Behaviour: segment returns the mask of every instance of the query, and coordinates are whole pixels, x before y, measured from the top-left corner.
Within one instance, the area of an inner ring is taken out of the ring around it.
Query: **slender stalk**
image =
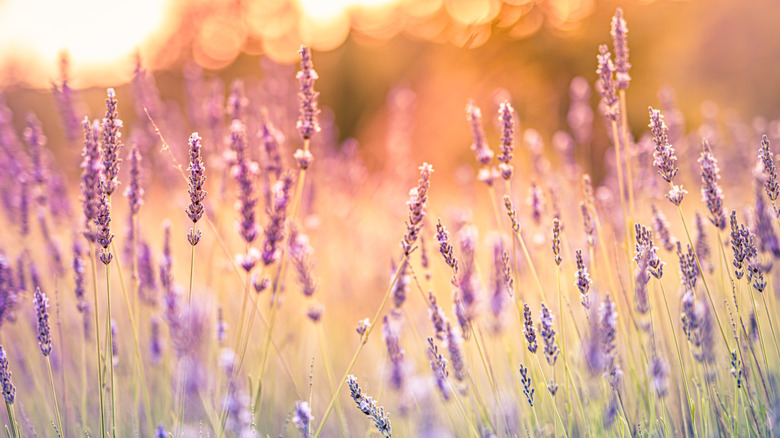
[[[105,264],[106,278],[107,313],[106,317],[107,335],[107,344],[106,348],[108,353],[109,358],[108,362],[110,387],[111,405],[111,418],[112,422],[111,429],[111,433],[112,437],[116,438],[116,409],[115,388],[113,354],[113,336],[111,328],[111,306],[110,283],[110,264]]]
[[[124,284],[123,272],[118,255],[115,255],[114,260],[117,265],[117,271],[119,275],[122,288],[125,305],[127,309],[133,335],[135,360],[140,379],[140,385],[142,389],[144,400],[144,408],[146,412],[147,426],[150,434],[153,435],[155,431],[152,416],[152,412],[148,390],[140,347],[139,333],[138,326],[130,299]],[[112,248],[115,254],[118,254],[115,244],[112,241]],[[113,355],[113,347],[110,346],[112,353]]]
[[[191,305],[192,301],[192,289],[193,285],[194,267],[194,250],[195,246],[191,244],[191,261],[190,266],[189,285],[188,302],[188,306]]]
[[[672,331],[673,338],[682,375],[686,398],[686,405],[688,408],[693,429],[695,434],[697,434],[693,405],[688,386],[688,381],[685,370],[685,367],[683,363],[681,352],[677,338],[673,321],[662,282],[658,279],[658,284],[660,285],[664,302]]]
[[[554,411],[560,423],[565,435],[568,437],[568,432],[560,414],[554,397],[549,391],[547,391],[554,409]],[[533,354],[537,364],[540,372],[542,376],[543,382],[547,382],[545,375],[537,354]]]
[[[90,260],[92,269],[94,302],[95,336],[96,356],[96,369],[98,377],[99,391],[99,404],[100,410],[99,421],[100,437],[105,438],[105,420],[104,393],[103,368],[101,358],[99,331],[99,309],[96,259],[96,246],[93,241],[90,245]]]
[[[13,406],[6,401],[6,408],[10,426],[11,431],[11,435],[15,438],[19,437]]]
[[[407,260],[408,256],[405,254],[402,258],[391,282],[376,313],[372,319],[370,325],[366,331],[341,380],[327,407],[322,419],[313,437],[318,438],[322,432],[327,419],[334,406],[336,400],[345,383],[347,377],[351,372],[360,354],[384,309],[385,306],[400,275],[401,269],[400,269]]]
[[[764,304],[764,308],[770,325],[770,330],[772,334],[775,345],[775,348],[780,360],[780,348],[778,344],[777,338],[775,334],[775,330],[773,324],[773,319],[770,314],[768,304],[766,300],[766,293],[760,293]]]
[[[56,417],[58,428],[58,434],[64,434],[64,430],[62,426],[61,416],[59,411],[57,398],[55,388],[54,381],[51,364],[50,358],[47,354],[46,360],[51,389],[55,410]]]
[[[621,124],[623,136],[625,140],[625,154],[627,183],[627,187],[629,199],[629,211],[632,217],[636,212],[634,199],[633,186],[632,168],[631,153],[629,149],[629,142],[628,140],[629,136],[627,118],[626,90],[622,88],[619,92],[620,104]]]

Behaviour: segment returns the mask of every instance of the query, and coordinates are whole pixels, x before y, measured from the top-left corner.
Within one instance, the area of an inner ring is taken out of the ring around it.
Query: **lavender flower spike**
[[[272,204],[268,209],[269,222],[264,231],[265,237],[261,258],[265,266],[267,266],[275,262],[279,256],[279,244],[283,241],[285,230],[285,222],[287,214],[287,209],[290,199],[290,192],[294,181],[294,177],[290,171],[283,176],[281,180],[277,181],[273,187]]]
[[[102,151],[104,190],[109,196],[114,192],[118,184],[117,177],[121,160],[118,155],[119,150],[121,146],[121,134],[119,130],[123,125],[122,121],[118,118],[116,94],[113,88],[108,88],[106,103],[107,108],[105,117],[102,123],[102,140],[101,145]]]
[[[493,157],[493,153],[490,149],[485,137],[482,119],[482,113],[479,107],[478,108],[472,99],[467,103],[466,110],[466,116],[471,128],[473,142],[471,146],[471,149],[475,154],[477,162],[484,166],[489,165]]]
[[[95,242],[95,235],[90,229],[90,225],[97,216],[100,202],[100,177],[102,166],[99,147],[100,125],[96,120],[91,124],[86,116],[82,122],[84,134],[84,146],[82,154],[83,159],[81,165],[82,170],[81,185],[81,194],[82,208],[85,220],[85,226],[84,235],[87,240],[91,242]]]
[[[507,180],[511,179],[513,172],[513,168],[509,163],[513,156],[515,123],[514,125],[514,109],[508,100],[500,104],[499,111],[499,121],[502,127],[502,131],[499,148],[500,152],[497,158],[500,163],[499,170],[503,179]]]
[[[202,218],[204,211],[203,201],[207,193],[203,188],[205,181],[205,169],[201,155],[201,138],[197,132],[191,135],[189,139],[190,154],[189,177],[189,187],[188,191],[191,202],[187,209],[187,214],[194,224],[187,236],[190,244],[194,246],[199,242],[201,235],[201,230],[196,228],[196,222]]]
[[[238,183],[239,191],[237,206],[241,218],[238,223],[239,233],[247,244],[252,243],[258,234],[258,228],[255,222],[255,206],[257,202],[255,191],[255,176],[257,172],[257,165],[249,159],[246,153],[246,129],[244,124],[238,120],[234,120],[231,125],[231,133],[230,138],[231,148],[236,155],[236,160],[232,170],[232,174]]]
[[[409,207],[408,221],[406,223],[407,231],[401,243],[404,250],[404,254],[408,257],[416,248],[415,244],[419,235],[422,225],[422,221],[425,215],[425,210],[428,190],[430,185],[429,180],[431,174],[434,170],[432,165],[424,162],[420,168],[420,178],[418,181],[418,186],[410,191],[410,200],[406,203]]]
[[[601,101],[602,105],[602,109],[605,117],[613,121],[617,120],[619,111],[618,106],[618,98],[616,95],[616,85],[614,79],[615,66],[612,61],[610,53],[607,46],[603,44],[599,46],[599,53],[597,57],[598,64],[597,73],[599,76],[597,88],[602,97]]]
[[[314,90],[314,83],[318,78],[318,73],[314,70],[311,58],[311,49],[305,46],[301,46],[299,52],[301,56],[301,69],[296,76],[300,83],[300,90],[299,94],[300,102],[300,113],[296,126],[302,138],[307,141],[316,133],[320,131],[320,128],[317,117],[320,111],[318,107],[318,99],[319,93]]]
[[[294,406],[292,419],[291,420],[298,430],[302,437],[308,438],[311,433],[311,426],[314,419],[308,402],[304,401],[296,401]]]
[[[650,126],[655,144],[654,161],[654,165],[658,168],[658,172],[664,180],[671,184],[679,170],[676,166],[677,159],[673,146],[669,143],[667,134],[668,128],[665,123],[662,115],[659,110],[649,107],[650,119]]]
[[[528,344],[527,347],[530,353],[536,353],[538,346],[536,338],[536,332],[534,328],[531,311],[527,303],[524,303],[523,313],[524,323],[523,333],[525,337]]]
[[[438,348],[435,344],[432,337],[427,338],[429,346],[428,353],[430,363],[435,379],[436,385],[442,396],[445,401],[448,401],[452,395],[450,387],[447,382],[448,372],[446,368],[447,362],[443,355],[439,353]]]
[[[604,371],[604,375],[612,387],[616,389],[622,375],[623,374],[617,359],[617,347],[616,343],[617,327],[617,317],[616,304],[611,298],[608,292],[603,303],[602,301],[600,312],[602,342],[602,346],[606,361],[606,366]]]
[[[52,343],[48,311],[49,307],[48,299],[44,293],[38,287],[34,295],[33,303],[34,303],[37,315],[37,337],[40,349],[44,356],[48,356],[52,350]]]
[[[766,135],[764,135],[761,142],[761,146],[759,150],[759,158],[761,159],[762,163],[764,178],[764,187],[769,198],[774,203],[780,193],[780,183],[778,183],[778,179],[777,172],[774,161],[774,155],[770,148],[770,143]]]
[[[723,205],[723,193],[718,184],[720,177],[717,160],[712,153],[709,144],[706,139],[703,139],[701,156],[698,160],[701,166],[702,191],[702,199],[706,204],[710,213],[710,220],[719,230],[724,230],[727,222]]]
[[[629,52],[627,38],[628,29],[625,21],[623,18],[623,12],[621,8],[617,8],[611,22],[611,34],[613,41],[613,48],[615,55],[615,64],[617,88],[621,90],[627,89],[631,78],[628,72],[632,65],[628,62]]]
[[[109,195],[106,189],[106,181],[101,181],[101,192],[100,203],[98,207],[98,214],[94,221],[97,226],[97,230],[96,239],[103,249],[100,255],[100,259],[106,266],[110,263],[113,257],[108,248],[113,239],[114,235],[110,233],[110,224],[111,220],[110,215],[110,210]]]
[[[582,250],[578,248],[575,252],[575,258],[577,269],[575,274],[576,280],[574,284],[579,289],[581,296],[581,303],[585,309],[590,309],[590,302],[588,294],[592,282],[582,257]]]
[[[555,337],[556,333],[553,324],[553,316],[549,309],[542,302],[540,329],[540,334],[545,345],[544,351],[547,362],[552,366],[555,364],[560,350],[555,343]]]
[[[140,184],[141,174],[141,157],[138,149],[138,145],[134,143],[131,148],[128,158],[130,166],[130,177],[129,184],[124,194],[128,199],[130,210],[133,215],[138,213],[143,202],[142,198],[144,191]]]
[[[376,403],[370,396],[366,396],[362,391],[354,375],[348,375],[346,379],[350,390],[350,395],[356,403],[359,409],[366,415],[371,417],[374,421],[376,427],[383,436],[389,438],[391,437],[391,426],[389,417],[385,412],[383,407],[377,407]]]
[[[14,403],[16,390],[11,380],[12,373],[9,370],[9,365],[6,352],[1,345],[0,348],[0,380],[2,383],[2,390],[5,401],[10,405]]]

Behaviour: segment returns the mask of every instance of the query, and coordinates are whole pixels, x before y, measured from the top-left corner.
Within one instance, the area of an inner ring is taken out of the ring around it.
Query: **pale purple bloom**
[[[523,386],[523,392],[529,405],[529,406],[533,407],[534,395],[535,390],[532,386],[531,379],[528,368],[521,364],[520,365],[519,371],[521,375],[521,379]]]
[[[398,391],[404,388],[406,380],[406,365],[404,357],[404,352],[400,345],[400,339],[402,319],[402,315],[400,311],[396,310],[392,310],[389,314],[384,316],[383,321],[383,339],[386,345],[388,355],[391,365],[389,377],[390,387],[394,390]]]
[[[586,236],[586,240],[589,247],[593,247],[595,240],[596,231],[594,222],[589,209],[585,202],[581,202],[580,205],[581,214],[583,218],[583,228]]]
[[[383,436],[389,438],[391,437],[391,426],[389,417],[385,412],[383,407],[377,407],[376,403],[371,397],[364,394],[358,384],[357,379],[354,375],[347,375],[347,381],[350,391],[350,395],[356,403],[358,408],[366,415],[372,418],[376,427]]]
[[[602,346],[606,361],[606,365],[604,370],[604,374],[613,389],[617,389],[621,377],[623,373],[618,362],[616,338],[617,332],[617,316],[616,303],[612,300],[610,294],[607,292],[604,302],[602,302],[600,310],[600,326]]]
[[[238,120],[234,120],[231,125],[231,134],[230,138],[231,148],[235,154],[235,163],[232,169],[232,173],[238,184],[239,189],[238,204],[238,208],[241,218],[239,221],[239,233],[247,244],[252,243],[258,234],[258,228],[255,222],[255,206],[257,202],[255,191],[255,176],[257,172],[257,165],[248,158],[246,150],[246,129],[243,123]]]
[[[80,244],[76,241],[73,242],[73,275],[75,285],[74,289],[77,302],[77,308],[79,312],[84,312],[87,306],[87,303],[85,297],[86,292],[84,272],[85,270],[85,263],[82,257],[82,249]]]
[[[672,185],[672,187],[666,195],[666,197],[673,205],[678,206],[680,205],[687,191],[682,188],[682,185]]]
[[[695,250],[703,269],[707,269],[711,273],[715,269],[710,259],[710,250],[704,225],[704,220],[697,210],[695,216],[695,221],[694,221],[696,229],[695,244],[694,243]]]
[[[576,282],[573,284],[578,287],[581,295],[581,304],[586,309],[590,309],[590,303],[588,293],[592,282],[589,275],[587,268],[584,263],[582,256],[582,250],[578,248],[575,252],[575,258],[577,270],[575,274]]]
[[[298,430],[303,438],[307,438],[310,436],[311,432],[312,421],[314,420],[309,404],[305,401],[296,401],[294,405],[293,415],[291,420]]]
[[[438,304],[435,296],[432,291],[429,291],[429,316],[431,319],[436,338],[440,340],[446,340],[447,331],[446,327],[447,321],[446,315],[442,309]]]
[[[557,217],[553,219],[553,231],[552,248],[556,265],[560,266],[562,259],[560,252],[560,242],[561,244],[560,235],[562,226],[561,225],[561,221]]]
[[[502,129],[499,148],[500,153],[496,159],[502,164],[499,164],[499,170],[503,179],[508,180],[512,177],[513,172],[513,168],[509,163],[513,157],[514,143],[514,133],[515,129],[514,122],[514,110],[509,101],[505,101],[500,104],[499,111],[499,120]]]
[[[419,235],[422,226],[422,222],[425,215],[425,209],[428,196],[428,190],[430,186],[429,179],[434,170],[432,166],[428,163],[423,163],[419,168],[420,172],[420,176],[417,187],[410,190],[410,199],[407,203],[409,208],[408,219],[406,222],[407,231],[401,243],[405,254],[408,257],[416,248],[415,244]]]
[[[532,313],[527,303],[523,303],[523,333],[525,337],[527,342],[527,346],[528,350],[532,353],[536,353],[538,346],[536,337],[536,333],[533,322],[532,317]]]
[[[553,324],[554,317],[549,309],[542,302],[540,316],[540,335],[544,343],[544,353],[547,361],[552,367],[555,363],[560,351],[558,347],[555,343],[555,339],[556,333]]]
[[[642,259],[646,270],[656,278],[661,279],[663,275],[663,268],[666,264],[657,257],[657,248],[654,244],[650,230],[638,223],[634,225],[636,238],[634,260],[638,265]]]
[[[766,135],[763,135],[759,152],[759,157],[762,163],[764,178],[764,187],[768,196],[773,203],[775,201],[780,193],[780,183],[778,183],[778,179],[777,172],[774,161],[774,155],[770,148],[770,143]]]
[[[596,72],[599,76],[597,84],[597,88],[602,98],[601,100],[602,110],[605,117],[613,121],[617,120],[619,111],[618,104],[618,98],[616,95],[616,86],[614,78],[615,68],[609,51],[607,46],[603,44],[599,46],[599,53],[597,56],[598,67]]]
[[[314,265],[312,260],[313,249],[309,243],[309,238],[304,234],[294,230],[289,239],[289,248],[290,260],[296,272],[298,281],[301,286],[303,295],[310,298],[314,293],[317,287],[317,282],[313,275]]]
[[[446,264],[452,268],[453,272],[453,276],[452,280],[453,284],[457,284],[458,262],[454,255],[454,249],[449,240],[449,234],[439,217],[436,229],[437,229],[436,238],[439,244],[439,250],[444,258]]]
[[[314,134],[320,131],[320,126],[318,122],[318,116],[320,112],[318,105],[318,100],[319,92],[314,91],[314,83],[318,78],[318,73],[314,70],[311,58],[311,49],[305,46],[301,46],[299,52],[301,56],[301,69],[296,76],[300,83],[299,100],[300,98],[300,108],[299,117],[296,125],[301,137],[305,140],[310,140]]]
[[[543,203],[544,203],[542,191],[538,186],[535,181],[532,181],[530,186],[528,195],[527,204],[531,209],[531,214],[532,218],[536,225],[540,225],[542,217],[543,209]]]
[[[723,205],[723,194],[721,189],[718,184],[720,177],[718,165],[717,161],[711,151],[709,144],[706,139],[703,139],[701,156],[698,160],[701,166],[702,191],[702,199],[706,204],[710,213],[709,219],[718,229],[723,230],[726,226],[726,218]]]
[[[97,243],[101,245],[102,249],[100,256],[100,260],[107,266],[113,258],[113,256],[108,248],[112,241],[114,236],[110,231],[110,224],[111,220],[110,215],[110,209],[109,196],[105,186],[106,182],[104,179],[101,183],[101,191],[100,202],[98,208],[98,213],[94,221],[97,227],[96,238]]]
[[[290,200],[290,194],[294,181],[294,176],[290,171],[283,175],[282,179],[276,182],[272,189],[272,202],[267,211],[269,221],[264,229],[264,239],[261,257],[263,264],[267,266],[273,263],[278,259],[281,248],[278,247],[284,238],[285,230],[285,223],[287,216],[287,210]]]
[[[452,365],[453,375],[457,381],[463,383],[467,377],[467,372],[463,349],[463,339],[460,331],[457,326],[453,326],[448,322],[446,322],[447,343],[447,347],[450,357],[450,361]],[[464,385],[461,392],[464,392],[466,387]]]
[[[102,132],[101,151],[103,167],[102,179],[104,186],[103,190],[110,196],[115,190],[118,184],[117,178],[120,160],[118,153],[121,146],[121,134],[119,131],[123,125],[122,121],[118,118],[116,94],[113,88],[108,88],[107,93],[106,105],[107,107],[106,114],[102,123]]]
[[[270,121],[266,120],[263,123],[259,134],[263,145],[261,150],[262,154],[262,158],[261,162],[264,171],[278,179],[281,175],[282,165],[280,150],[284,137],[282,133],[273,126]]]
[[[87,117],[85,117],[82,124],[84,135],[84,146],[82,154],[83,159],[81,165],[82,170],[81,185],[81,194],[82,208],[85,219],[85,225],[84,236],[89,242],[94,242],[96,237],[93,231],[91,231],[91,224],[97,216],[100,202],[100,176],[102,169],[102,162],[100,159],[99,140],[100,134],[100,125],[98,121],[94,121],[91,125]]]
[[[48,309],[49,309],[49,304],[48,299],[44,293],[37,287],[34,297],[33,303],[34,303],[37,315],[37,338],[40,349],[44,356],[48,356],[52,350],[52,343]]]
[[[677,254],[679,261],[679,266],[681,278],[681,281],[685,291],[694,291],[695,289],[697,279],[700,273],[696,261],[695,255],[690,244],[686,244],[687,251],[683,252],[681,243],[678,240],[677,245]]]
[[[747,247],[750,232],[744,224],[738,224],[736,217],[736,211],[732,211],[730,217],[731,232],[730,239],[734,258],[732,263],[735,269],[735,275],[738,280],[742,278],[744,274],[744,263],[748,255]]]
[[[484,166],[489,165],[493,157],[493,153],[490,148],[485,137],[482,118],[482,113],[473,100],[469,100],[466,107],[466,117],[471,129],[472,141],[471,149],[475,154],[477,162]]]
[[[411,279],[408,273],[409,269],[409,264],[407,260],[404,260],[400,267],[393,266],[392,273],[398,271],[397,280],[393,285],[391,294],[393,302],[395,308],[400,308],[406,300]]]
[[[318,303],[311,303],[307,308],[306,312],[306,316],[314,323],[318,323],[321,319],[324,312],[324,306]]]
[[[628,28],[627,30],[626,22],[623,18],[623,12],[621,8],[617,8],[615,14],[612,19],[611,26],[611,34],[613,41],[613,48],[615,55],[616,85],[618,89],[623,90],[627,89],[631,78],[628,72],[632,65],[628,62],[629,52],[627,38]]]
[[[215,329],[216,334],[216,338],[219,344],[223,345],[227,337],[227,331],[228,327],[227,323],[224,319],[222,306],[217,309],[217,321]]]
[[[447,380],[449,374],[446,368],[447,362],[443,355],[439,353],[438,348],[434,343],[433,338],[427,338],[429,346],[428,353],[430,363],[434,376],[436,385],[444,400],[447,401],[451,398],[452,392]]]
[[[161,362],[164,348],[160,330],[160,322],[158,317],[154,316],[151,320],[150,339],[149,345],[150,359],[153,364],[157,364]]]
[[[155,278],[155,272],[152,260],[151,249],[147,242],[143,241],[138,243],[137,261],[137,265],[139,285],[139,297],[146,303],[152,305],[156,305],[156,298],[155,293],[157,290],[157,286]]]
[[[660,111],[649,107],[650,119],[650,126],[655,144],[654,161],[654,165],[658,168],[658,172],[664,180],[671,184],[679,170],[676,166],[677,159],[674,148],[669,142],[667,134],[668,128],[664,122],[664,118]]]
[[[198,133],[193,133],[189,139],[189,169],[188,191],[190,198],[190,204],[187,209],[187,214],[194,224],[187,236],[190,244],[194,246],[199,242],[201,235],[201,230],[196,228],[196,224],[202,217],[204,213],[204,207],[203,202],[207,193],[203,188],[205,181],[205,169],[201,155],[201,139]]]
[[[134,215],[138,213],[143,202],[142,198],[144,193],[144,191],[141,185],[141,156],[137,144],[133,143],[131,147],[128,159],[130,167],[129,184],[125,191],[125,195],[128,199],[131,213]]]
[[[7,355],[5,349],[0,345],[0,380],[2,383],[2,390],[4,398],[7,404],[12,405],[15,400],[16,389],[11,380],[12,374],[9,369],[9,364]]]
[[[244,84],[242,79],[237,78],[232,81],[230,87],[230,92],[227,98],[226,107],[228,115],[231,121],[234,120],[239,120],[245,117],[244,113],[249,104],[249,100],[246,96]]]
[[[653,228],[661,243],[666,251],[673,251],[677,240],[671,236],[669,229],[669,224],[664,214],[653,204],[650,205],[653,213]]]

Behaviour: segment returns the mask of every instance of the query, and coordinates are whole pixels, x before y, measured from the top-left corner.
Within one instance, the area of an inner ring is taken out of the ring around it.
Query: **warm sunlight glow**
[[[162,24],[167,3],[159,0],[135,0],[131,2],[111,0],[73,0],[64,2],[43,0],[7,0],[0,3],[0,63],[5,64],[15,60],[24,64],[41,63],[47,66],[46,72],[38,70],[29,82],[39,83],[38,75],[47,75],[50,79],[56,70],[56,61],[60,52],[67,51],[76,69],[81,65],[106,65],[116,61],[129,59],[129,55],[150,37]]]
[[[326,1],[320,0],[298,0],[304,13],[316,20],[328,21],[354,9],[361,8],[369,8],[381,6],[386,6],[398,2],[398,0],[330,0]]]

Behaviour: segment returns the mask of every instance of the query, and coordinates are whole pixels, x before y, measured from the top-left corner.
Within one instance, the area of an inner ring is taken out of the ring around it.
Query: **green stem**
[[[58,403],[56,394],[55,389],[53,376],[50,358],[46,354],[46,360],[51,389],[54,403],[55,411],[59,434],[65,434],[62,424],[60,413],[58,407]]]
[[[327,408],[313,438],[318,438],[322,432],[327,419],[334,406],[336,400],[345,383],[347,377],[351,372],[360,354],[376,324],[391,294],[392,290],[400,275],[400,267],[408,260],[408,254],[405,254],[401,260],[390,284],[376,313],[372,319],[370,325],[366,331],[341,380],[329,403]]]
[[[7,413],[9,420],[11,432],[13,437],[16,438],[19,436],[17,430],[15,417],[12,404],[10,404],[6,401],[6,405]]]
[[[99,333],[99,309],[96,259],[96,247],[93,241],[90,245],[90,260],[92,269],[94,302],[95,335],[96,357],[96,369],[98,377],[99,391],[99,404],[100,410],[99,421],[100,437],[105,438],[105,416],[104,395],[103,368],[102,366]]]
[[[106,276],[107,311],[106,321],[107,331],[107,349],[109,358],[108,362],[110,385],[111,407],[111,418],[112,422],[111,429],[111,433],[112,437],[116,438],[116,408],[114,371],[113,356],[113,336],[111,328],[111,306],[110,283],[110,264],[105,264]]]

